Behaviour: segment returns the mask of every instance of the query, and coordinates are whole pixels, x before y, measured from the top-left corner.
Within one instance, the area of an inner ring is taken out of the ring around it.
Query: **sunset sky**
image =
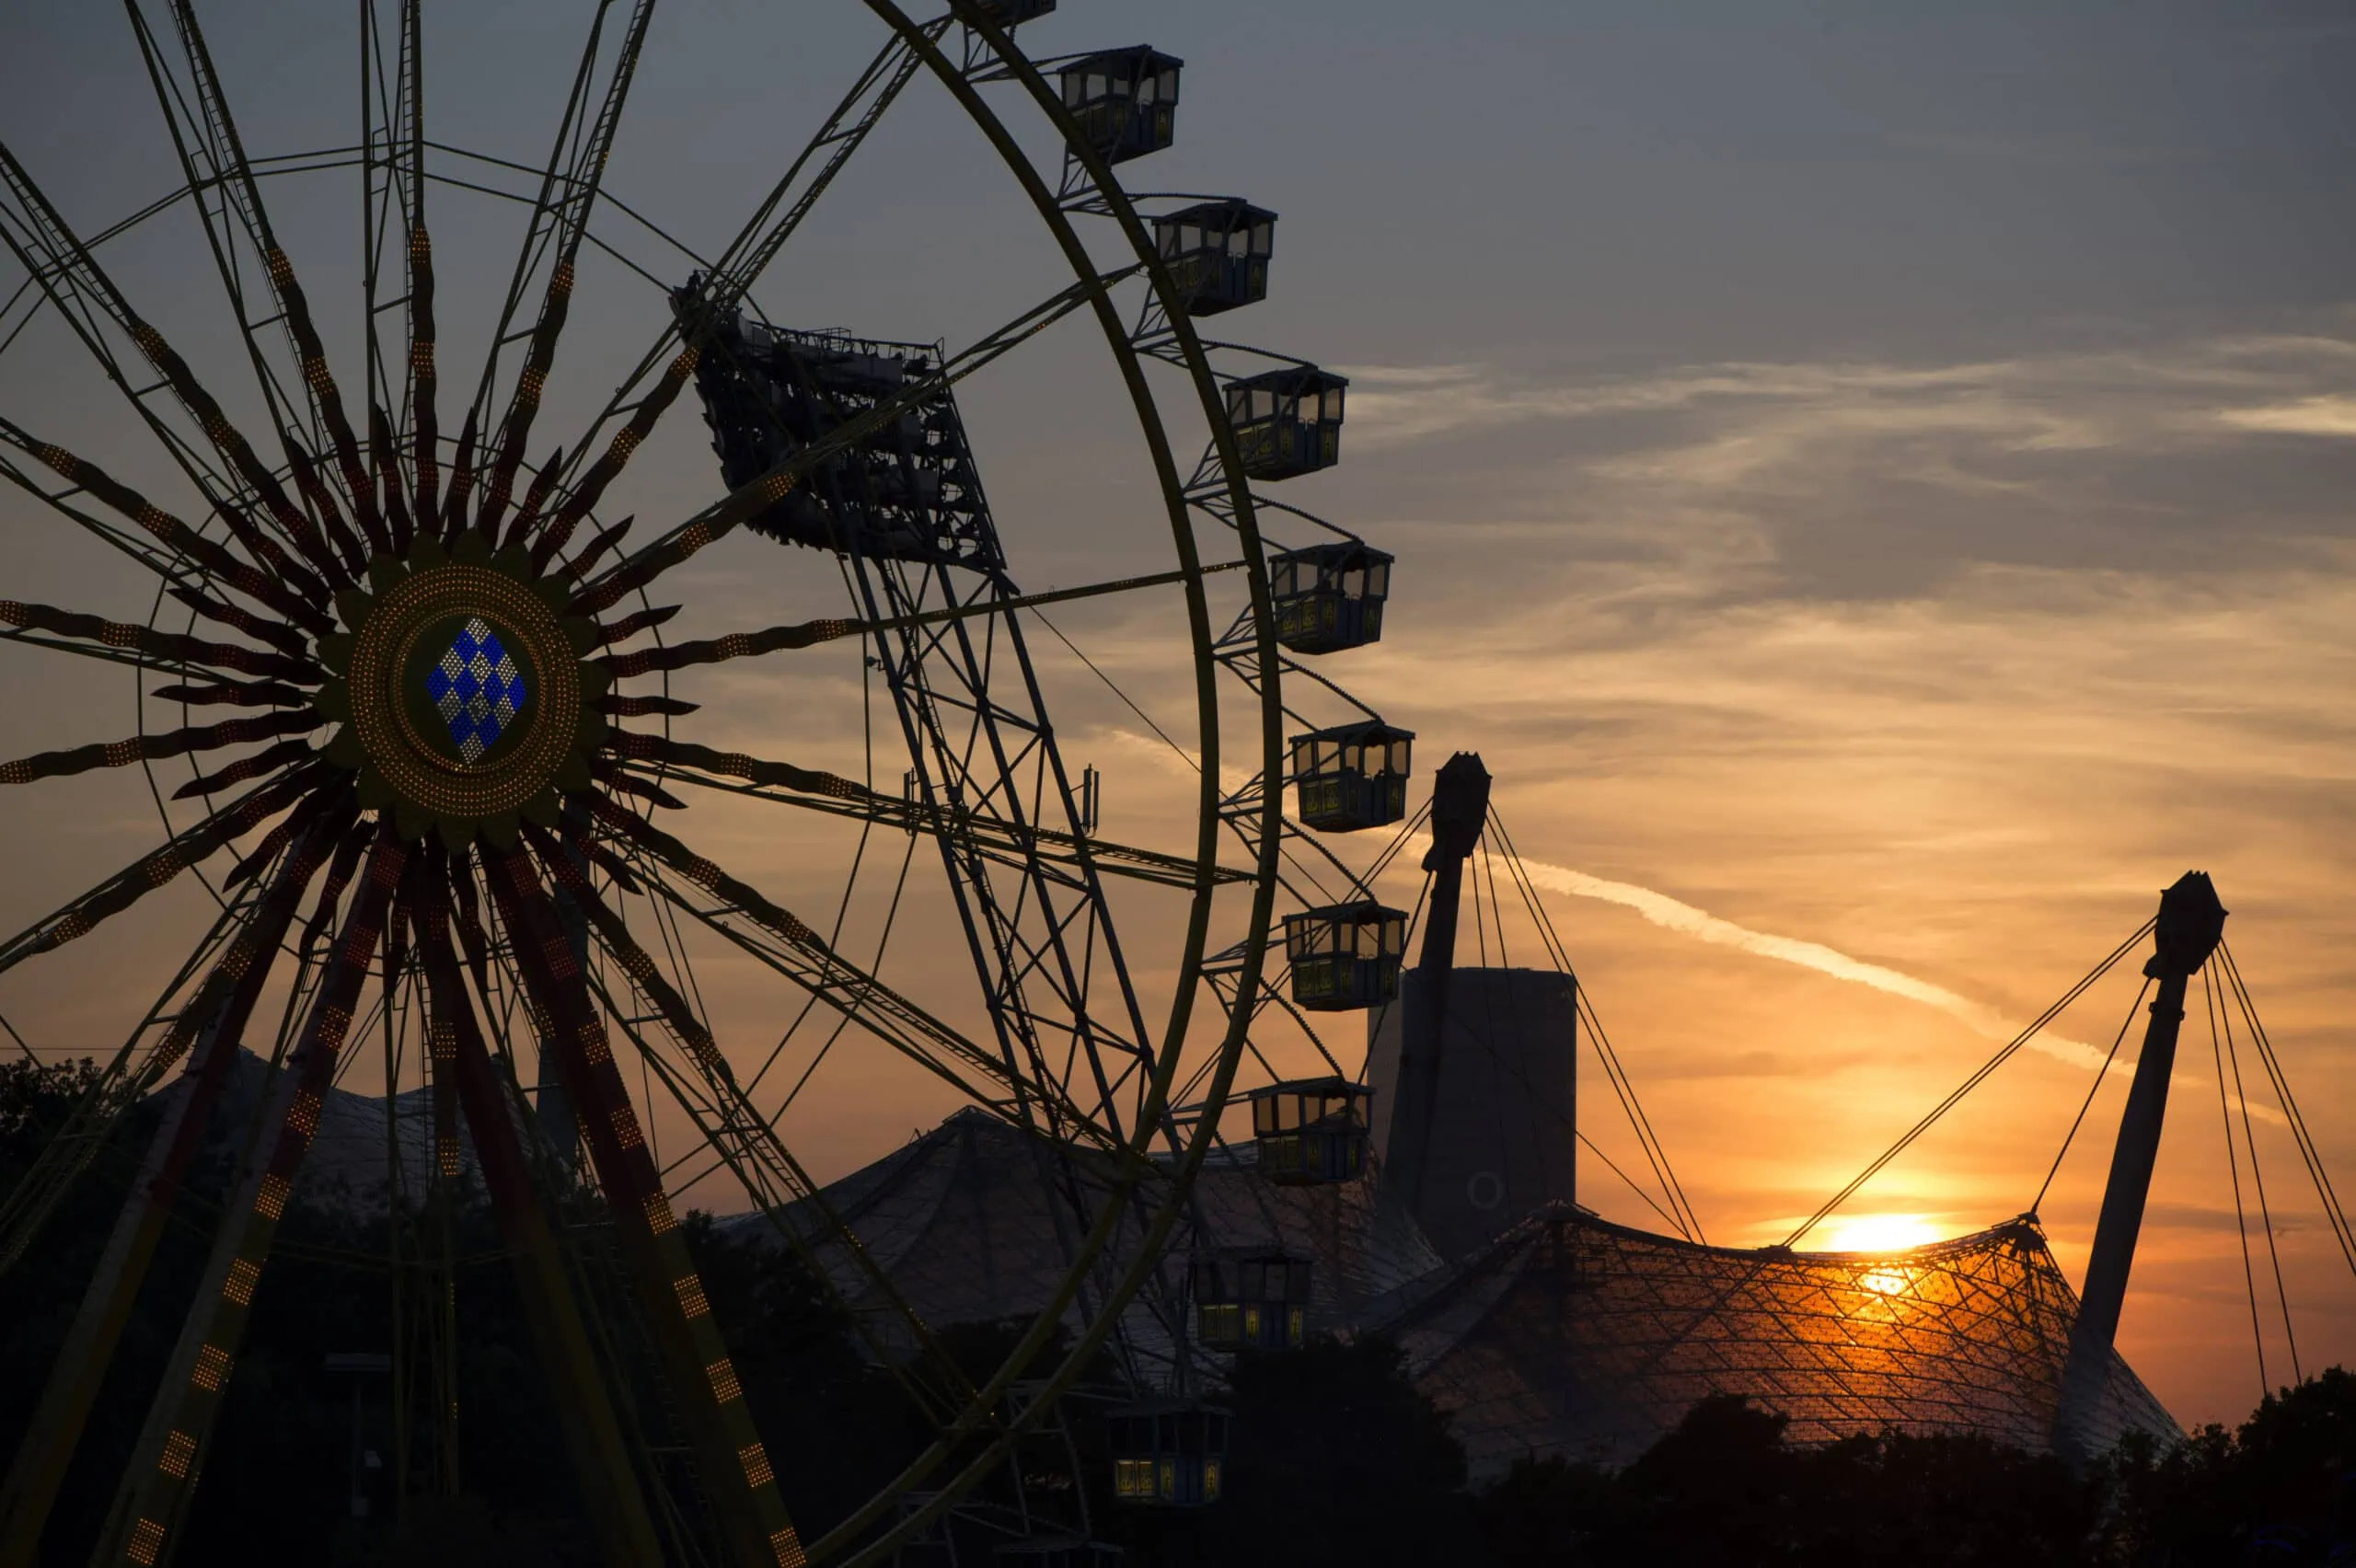
[[[1538,4],[1536,0],[1068,0],[1022,38],[1036,55],[1148,40],[1186,60],[1177,147],[1123,169],[1135,190],[1234,191],[1281,213],[1270,299],[1215,329],[1351,376],[1343,466],[1280,490],[1399,556],[1385,640],[1319,666],[1417,737],[1419,778],[1456,749],[1484,755],[1501,812],[1713,1241],[1754,1246],[1781,1237],[2152,913],[2160,889],[2194,866],[2217,879],[2233,947],[2341,1193],[2356,1176],[2356,25],[2338,5]],[[956,346],[1069,281],[1002,168],[935,86],[918,84],[758,291],[772,319]],[[856,1],[665,0],[607,188],[699,250],[716,250],[882,40]],[[1101,342],[1075,320],[960,392],[1018,582],[1046,589],[1166,566],[1169,537]],[[2120,1346],[2181,1420],[2235,1418],[2259,1392],[2208,1029],[2197,987]],[[1958,1235],[2027,1207],[2134,997],[2129,963],[1866,1191],[1819,1241]],[[0,133],[86,232],[122,216],[176,182],[170,150],[121,15],[85,6],[14,16],[0,57]],[[544,157],[585,7],[500,0],[427,23],[432,133],[529,165]],[[110,1052],[204,922],[202,894],[175,889],[91,943],[0,977],[0,1012],[44,1053]],[[350,20],[287,25],[292,6],[237,0],[203,8],[255,152],[343,144],[355,125]],[[858,773],[860,661],[848,646],[692,675],[695,740]],[[156,842],[156,808],[135,770],[13,791],[0,923],[11,932]],[[1034,639],[1067,758],[1105,771],[1107,836],[1170,847],[1190,834],[1187,767],[1044,632]],[[2356,1294],[2280,1117],[2252,1086],[2254,1124],[2303,1368],[2356,1360]],[[822,1177],[854,1170],[952,1108],[905,1066],[862,1055],[854,1034],[831,1053],[787,1128]],[[44,318],[0,354],[0,413],[168,486],[62,331]],[[674,579],[689,636],[832,612],[841,594],[820,558],[739,536]],[[119,672],[0,648],[6,755],[131,733],[136,698]],[[1057,614],[1056,625],[1183,744],[1192,669],[1171,601],[1115,599]],[[153,588],[10,493],[0,496],[1,594],[144,620]],[[535,446],[568,440],[662,320],[653,289],[594,262]],[[107,252],[121,283],[225,382],[239,369],[199,231],[183,212]],[[695,840],[810,916],[840,897],[845,842],[804,819],[697,799]],[[452,194],[436,226],[453,404],[512,258],[514,209]],[[341,313],[329,349],[352,357],[356,196],[350,174],[284,181],[290,248]],[[976,1021],[938,867],[918,858],[894,961],[910,991]],[[648,535],[721,493],[691,409],[648,444],[627,502]],[[2062,1266],[2080,1275],[2124,1085],[2101,1095],[2041,1211]],[[791,1002],[717,954],[700,972],[733,1057],[765,1056]],[[1172,962],[1171,906],[1144,905],[1122,930],[1149,992]],[[1614,1159],[1634,1149],[1588,1062],[1582,1120]],[[1582,1199],[1628,1224],[1652,1216],[1607,1170],[1582,1167]],[[606,230],[675,282],[690,264],[618,218]],[[2269,1375],[2291,1363],[2261,1251]],[[1518,963],[1537,946],[1517,909],[1504,927]]]

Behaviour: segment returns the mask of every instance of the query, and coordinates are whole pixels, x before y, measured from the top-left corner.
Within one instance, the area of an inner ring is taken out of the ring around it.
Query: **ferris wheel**
[[[1364,1090],[1319,1030],[1395,997],[1405,925],[1339,836],[1407,824],[1411,741],[1334,678],[1381,629],[1392,558],[1266,489],[1337,463],[1347,380],[1312,363],[1209,336],[1205,323],[1269,295],[1277,214],[1236,196],[1130,192],[1114,170],[1176,140],[1183,61],[1144,45],[1034,56],[1021,46],[1056,0],[958,0],[927,20],[865,0],[880,48],[717,251],[672,238],[605,185],[655,6],[596,4],[546,159],[534,165],[435,139],[421,4],[359,4],[360,144],[284,155],[248,145],[224,82],[250,73],[211,44],[190,0],[132,0],[127,41],[169,128],[166,196],[110,226],[75,226],[33,165],[0,145],[0,236],[23,275],[0,310],[0,373],[45,339],[74,348],[117,392],[113,425],[56,429],[45,404],[0,407],[0,463],[23,534],[76,528],[147,575],[154,606],[144,621],[9,599],[0,635],[50,658],[109,661],[137,683],[138,732],[0,764],[0,785],[33,791],[98,769],[144,769],[159,819],[152,847],[0,943],[0,974],[120,935],[108,922],[166,886],[201,886],[210,915],[24,1179],[0,1197],[0,1270],[23,1258],[137,1108],[176,1079],[0,1494],[0,1564],[29,1561],[198,1155],[230,1120],[241,1048],[273,1062],[218,1212],[199,1215],[210,1250],[93,1560],[146,1565],[173,1558],[283,1222],[340,1083],[367,1083],[416,1121],[422,1162],[386,1140],[398,1304],[409,1486],[448,1485],[461,1440],[448,1216],[462,1182],[488,1195],[593,1528],[610,1562],[878,1562],[993,1475],[1072,1387],[1113,1366],[1133,1403],[1114,1424],[1124,1498],[1180,1504],[1216,1494],[1215,1412],[1195,1397],[1220,1351],[1299,1339],[1301,1268],[1191,1256],[1195,1178],[1248,1095],[1265,1176],[1297,1188],[1356,1182],[1366,1167]],[[974,1376],[827,1207],[784,1116],[863,1046],[1034,1143],[1059,1196],[1057,1288],[994,1367]],[[923,101],[957,121],[995,157],[1057,264],[1020,309],[946,342],[912,343],[768,317],[756,288],[894,111]],[[888,1486],[834,1518],[797,1521],[755,1424],[680,1227],[685,1188],[747,1203],[828,1282],[860,1270],[857,1331],[930,1433]],[[1114,571],[1043,590],[987,501],[957,391],[999,363],[1091,329],[1143,478],[1097,508]],[[1095,769],[1070,767],[1049,707],[1068,651],[1181,759],[1185,808],[1161,843],[1104,833]],[[673,683],[707,665],[813,708],[825,659],[862,739],[831,765],[714,744]],[[607,1239],[687,1465],[657,1460],[578,1288],[574,1215]],[[1187,718],[1149,717],[1047,617],[1087,601],[1154,604]],[[688,563],[730,535],[737,569],[831,598],[828,612],[761,626],[716,619]],[[113,259],[174,223],[217,290],[202,330],[142,302]],[[792,1082],[779,1052],[716,1023],[698,963],[758,976],[767,1014],[830,1032]],[[513,213],[505,286],[467,299],[434,240],[444,202]],[[711,439],[706,505],[667,511],[633,455],[700,409]],[[566,388],[567,322],[593,316],[645,343],[608,397]],[[717,812],[835,859],[779,887],[697,832]],[[362,197],[357,250],[313,244],[321,187]],[[960,938],[915,947],[891,934],[912,912]],[[844,934],[852,909],[881,909],[856,952]],[[595,409],[552,436],[541,404]],[[489,323],[462,345],[442,323]]]

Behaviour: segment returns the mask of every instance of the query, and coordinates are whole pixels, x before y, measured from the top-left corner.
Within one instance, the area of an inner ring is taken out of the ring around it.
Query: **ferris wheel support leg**
[[[609,1568],[632,1568],[663,1561],[661,1547],[599,1366],[530,1179],[524,1154],[464,986],[449,937],[446,910],[427,910],[423,961],[433,1011],[431,1044],[437,1073],[447,1071],[462,1104],[491,1206],[511,1255],[518,1289],[601,1553]]]
[[[186,1090],[157,1128],[26,1430],[0,1494],[0,1568],[32,1568],[51,1509],[190,1167],[202,1146],[251,1013],[301,896],[342,828],[340,817],[320,821],[297,845],[248,925],[177,1020],[157,1052],[167,1059],[194,1042],[194,1054],[185,1075]]]
[[[674,1394],[687,1416],[703,1482],[725,1532],[729,1557],[744,1568],[801,1568],[807,1562],[689,1252],[667,1198],[606,1032],[538,871],[526,852],[485,850],[485,869],[527,992],[554,1025],[549,1039],[572,1093],[585,1142],[626,1258],[638,1277],[640,1301]]]
[[[387,913],[410,850],[387,826],[381,828],[300,1038],[265,1100],[258,1137],[225,1203],[211,1256],[92,1559],[93,1564],[149,1568],[172,1555],[189,1497],[202,1471],[262,1269],[269,1260],[281,1217],[329,1090],[363,986],[381,943]]]

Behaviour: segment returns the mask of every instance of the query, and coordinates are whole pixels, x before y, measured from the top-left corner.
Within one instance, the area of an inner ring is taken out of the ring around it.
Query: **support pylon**
[[[2108,1177],[2058,1401],[2054,1439],[2056,1450],[2077,1460],[2091,1458],[2102,1445],[2100,1407],[2161,1136],[2189,979],[2204,966],[2221,940],[2225,912],[2206,872],[2189,871],[2163,894],[2154,930],[2155,950],[2144,971],[2158,983]]]

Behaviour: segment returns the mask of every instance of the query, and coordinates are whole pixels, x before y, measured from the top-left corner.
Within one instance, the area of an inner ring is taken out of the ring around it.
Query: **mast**
[[[2205,964],[2221,940],[2225,912],[2206,872],[2189,871],[2162,894],[2154,932],[2155,950],[2143,973],[2159,983],[2118,1138],[2071,1343],[2056,1420],[2056,1449],[2084,1458],[2100,1447],[2099,1407],[2159,1144],[2189,979]]]
[[[1434,878],[1415,975],[1419,1003],[1403,1020],[1399,1077],[1386,1155],[1391,1174],[1411,1212],[1421,1214],[1424,1181],[1439,1086],[1443,1032],[1465,863],[1479,841],[1486,816],[1491,779],[1476,753],[1456,753],[1437,771],[1431,813],[1432,844],[1421,864]]]

